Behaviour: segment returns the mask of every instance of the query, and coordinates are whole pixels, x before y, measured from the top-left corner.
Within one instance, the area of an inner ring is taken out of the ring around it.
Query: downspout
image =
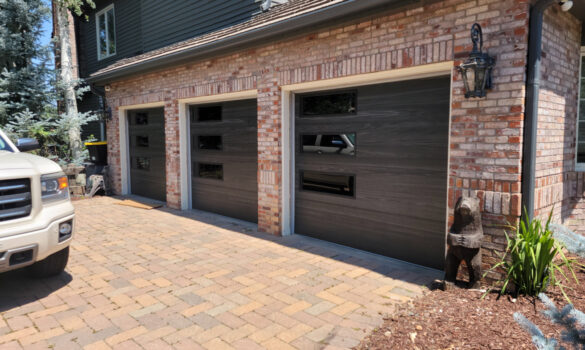
[[[533,220],[535,206],[534,204],[536,156],[536,148],[538,124],[538,112],[540,81],[542,42],[542,32],[544,12],[547,8],[556,3],[556,0],[539,0],[532,7],[530,13],[530,22],[528,46],[528,57],[526,91],[525,112],[522,171],[522,203],[523,217],[526,213],[526,219]]]

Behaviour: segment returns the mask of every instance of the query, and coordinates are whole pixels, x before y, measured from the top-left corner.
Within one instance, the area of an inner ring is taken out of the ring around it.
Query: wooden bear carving
[[[458,270],[462,260],[465,261],[469,271],[469,281],[468,288],[478,288],[481,277],[481,265],[482,261],[481,252],[481,247],[483,236],[483,231],[479,206],[479,198],[461,197],[456,204],[454,214],[454,221],[447,238],[448,249],[447,253],[445,269],[445,288],[447,288],[455,283]]]

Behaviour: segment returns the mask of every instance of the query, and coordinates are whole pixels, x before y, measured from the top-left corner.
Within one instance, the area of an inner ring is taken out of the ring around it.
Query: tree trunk
[[[73,80],[73,67],[69,26],[69,11],[67,7],[59,1],[57,4],[57,22],[59,34],[60,54],[60,70],[61,80],[64,87],[64,98],[65,112],[70,119],[78,113],[75,87],[75,83]],[[81,132],[79,123],[71,123],[68,131],[69,139],[69,143],[72,160],[78,159],[81,154],[82,149],[81,138]]]

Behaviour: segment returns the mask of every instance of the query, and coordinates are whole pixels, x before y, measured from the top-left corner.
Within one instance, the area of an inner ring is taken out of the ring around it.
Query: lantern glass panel
[[[471,92],[473,90],[474,86],[473,87],[475,80],[475,72],[473,68],[469,66],[465,67],[463,72],[464,76],[465,89],[467,93]]]
[[[481,95],[484,87],[485,77],[485,67],[479,66],[479,65],[474,69],[476,70],[475,75],[476,75],[475,84],[475,94],[477,95]]]

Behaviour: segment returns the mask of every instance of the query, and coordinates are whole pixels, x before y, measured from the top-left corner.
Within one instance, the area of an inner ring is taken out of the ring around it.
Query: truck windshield
[[[0,136],[0,151],[6,151],[13,152],[13,151],[6,141],[3,138],[1,134]]]

